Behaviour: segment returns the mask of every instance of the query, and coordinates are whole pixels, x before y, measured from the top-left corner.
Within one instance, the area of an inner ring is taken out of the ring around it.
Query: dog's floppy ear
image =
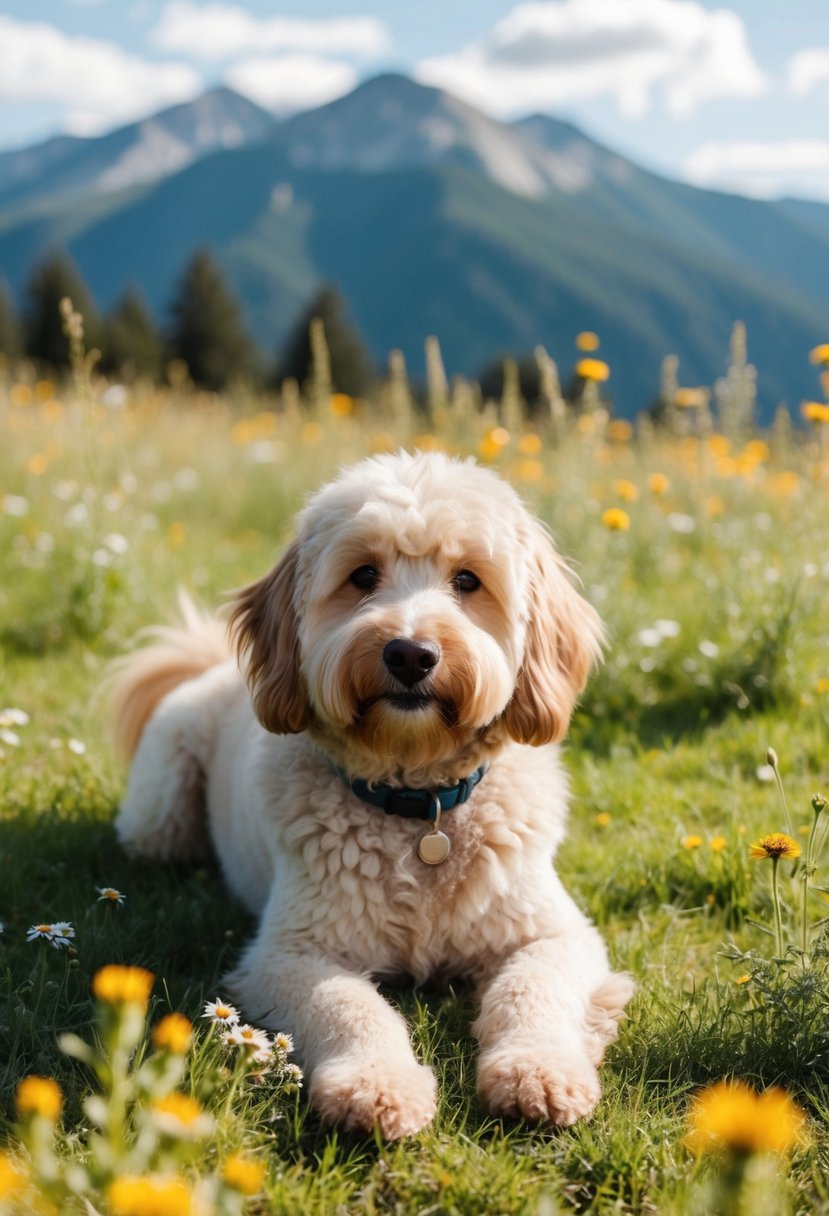
[[[525,653],[513,696],[506,708],[504,718],[509,733],[518,742],[539,745],[560,740],[566,732],[576,700],[585,684],[593,663],[600,657],[604,631],[596,611],[576,590],[567,566],[555,551],[542,526],[534,521],[529,542],[531,567],[528,593],[529,605]]]
[[[263,726],[273,733],[299,733],[305,729],[309,720],[309,705],[299,666],[299,646],[294,594],[299,545],[294,541],[271,572],[239,593],[230,616],[230,631],[241,659],[245,660],[244,668],[256,714]]]

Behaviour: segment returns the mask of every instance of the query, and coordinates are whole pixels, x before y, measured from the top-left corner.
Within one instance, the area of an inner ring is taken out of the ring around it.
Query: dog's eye
[[[481,585],[480,579],[472,572],[464,569],[458,572],[454,577],[453,582],[455,586],[460,593],[469,594],[479,589]]]
[[[374,590],[379,580],[379,571],[374,567],[368,564],[360,567],[354,570],[349,577],[352,584],[360,590],[369,592]]]

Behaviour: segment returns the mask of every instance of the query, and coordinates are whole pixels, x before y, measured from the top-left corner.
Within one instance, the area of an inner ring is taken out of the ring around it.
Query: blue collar
[[[464,804],[487,771],[488,766],[484,764],[467,777],[454,785],[429,789],[394,788],[384,783],[370,783],[362,779],[349,779],[341,769],[336,770],[356,796],[363,801],[382,810],[387,814],[433,822],[436,817],[437,804],[441,811],[447,811]]]

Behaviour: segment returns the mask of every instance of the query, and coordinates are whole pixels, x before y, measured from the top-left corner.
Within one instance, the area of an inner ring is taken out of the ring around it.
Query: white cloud
[[[166,52],[182,53],[205,61],[220,61],[250,52],[292,51],[324,56],[342,54],[370,57],[384,52],[391,45],[387,27],[379,19],[368,16],[354,16],[325,19],[307,19],[283,16],[259,18],[242,7],[221,3],[196,4],[188,0],[169,0],[152,35],[154,45]]]
[[[802,96],[812,91],[816,86],[829,83],[829,48],[808,48],[793,55],[788,64],[788,81],[790,92]]]
[[[799,139],[771,142],[712,141],[699,146],[684,164],[685,176],[696,185],[714,187],[762,198],[771,198],[789,195],[829,198],[829,139]]]
[[[505,116],[605,96],[613,97],[628,116],[640,115],[649,108],[657,94],[674,114],[688,114],[706,101],[724,97],[752,97],[764,92],[768,82],[751,54],[742,20],[729,9],[709,10],[696,0],[561,0],[536,0],[519,5],[495,25],[488,35],[454,54],[423,60],[416,68],[417,79],[462,95],[472,103]]]
[[[270,57],[262,56],[239,60],[226,71],[224,79],[233,88],[275,112],[286,113],[322,105],[350,91],[357,83],[357,72],[348,64],[311,55],[293,54]]]
[[[46,22],[24,22],[0,14],[0,98],[17,102],[55,102],[67,107],[66,127],[79,133],[91,133],[196,95],[202,88],[201,77],[192,67],[178,63],[153,63],[130,54],[115,44],[81,36],[70,36]]]

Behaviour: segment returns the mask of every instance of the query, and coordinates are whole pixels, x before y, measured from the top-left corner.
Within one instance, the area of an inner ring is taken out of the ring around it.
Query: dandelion
[[[146,1010],[154,979],[152,972],[140,967],[111,964],[99,970],[93,977],[92,990],[97,999],[112,1005],[136,1005]]]
[[[61,921],[50,924],[44,923],[33,925],[28,929],[26,937],[27,942],[32,942],[39,939],[48,941],[50,945],[57,949],[68,947],[75,936],[75,930],[71,922]]]
[[[576,335],[575,344],[578,350],[586,352],[595,352],[599,347],[600,343],[597,333],[590,331],[582,331]]]
[[[596,815],[596,821],[597,825],[604,828],[608,826],[611,822],[611,815],[607,812],[601,812]]]
[[[780,858],[795,859],[801,855],[801,846],[791,836],[781,833],[772,833],[755,842],[750,846],[749,853],[752,858],[760,860],[769,859],[777,862]]]
[[[610,531],[628,531],[630,528],[630,517],[622,508],[608,508],[603,513],[601,517],[602,524]]]
[[[163,1017],[153,1030],[152,1038],[154,1046],[159,1050],[167,1051],[175,1055],[185,1055],[189,1049],[192,1041],[193,1029],[192,1024],[186,1016],[178,1012],[173,1012]]]
[[[829,422],[829,404],[811,401],[802,403],[801,410],[802,417],[807,421],[819,424],[824,424]]]
[[[579,360],[575,368],[576,374],[584,380],[596,382],[604,382],[608,380],[610,375],[610,369],[607,363],[598,359],[588,358]]]
[[[166,1096],[153,1101],[151,1106],[153,1119],[160,1131],[174,1138],[193,1141],[211,1134],[214,1128],[214,1121],[195,1099],[180,1092],[173,1092]]]
[[[699,835],[686,835],[682,841],[682,846],[687,850],[693,850],[699,848],[703,842],[703,837]]]
[[[249,1054],[249,1058],[255,1062],[264,1062],[270,1059],[272,1054],[272,1046],[270,1038],[264,1030],[245,1024],[233,1025],[223,1036],[223,1041],[230,1046],[237,1046],[245,1049]]]
[[[714,852],[720,852],[726,848],[727,844],[727,840],[725,836],[720,835],[709,838],[709,847]]]
[[[17,1167],[9,1154],[4,1151],[0,1150],[0,1204],[6,1199],[11,1198],[20,1193],[25,1188],[26,1178],[22,1171]]]
[[[60,1087],[53,1079],[30,1075],[21,1080],[16,1090],[15,1103],[18,1115],[22,1118],[31,1115],[39,1116],[52,1123],[56,1122],[59,1116],[63,1099]]]
[[[697,1156],[707,1151],[726,1149],[737,1155],[760,1153],[787,1154],[802,1138],[806,1116],[783,1089],[771,1088],[760,1094],[743,1082],[722,1080],[707,1088],[695,1099],[690,1112],[690,1129],[685,1139],[686,1144]]]
[[[623,479],[613,482],[613,490],[623,501],[630,502],[636,501],[639,497],[639,491],[637,487],[633,482]]]
[[[125,903],[126,895],[113,887],[106,886],[95,888],[98,893],[98,902],[107,902],[120,906]]]
[[[652,473],[648,479],[648,487],[651,493],[655,496],[662,496],[666,494],[671,486],[668,477],[662,473]]]
[[[205,1003],[203,1017],[210,1018],[213,1022],[229,1026],[235,1026],[239,1021],[240,1015],[237,1009],[229,1003],[218,1000]]]
[[[222,1178],[229,1186],[244,1195],[249,1196],[256,1194],[260,1191],[266,1174],[266,1167],[263,1162],[250,1159],[239,1153],[234,1153],[225,1160],[222,1167]]]
[[[114,1216],[195,1216],[200,1209],[192,1190],[183,1179],[156,1174],[143,1176],[125,1175],[111,1183],[107,1190],[109,1206]]]
[[[330,411],[333,416],[338,417],[346,417],[353,413],[354,407],[354,401],[348,394],[342,393],[334,393],[330,399]]]

